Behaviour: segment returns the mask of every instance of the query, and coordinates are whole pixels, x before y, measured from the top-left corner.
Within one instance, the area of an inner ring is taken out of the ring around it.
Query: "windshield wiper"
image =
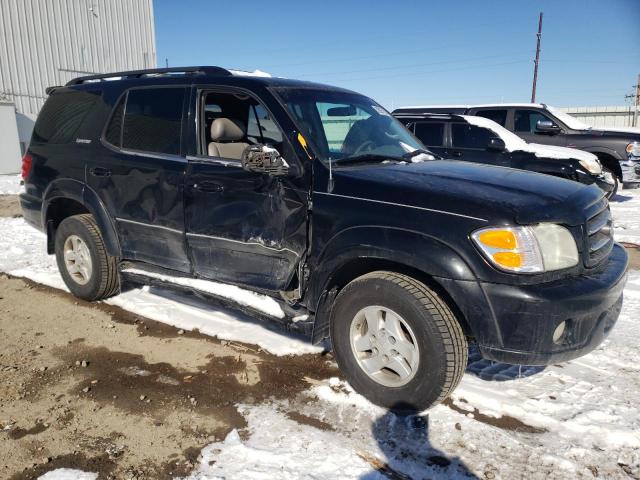
[[[416,150],[403,154],[402,157],[403,160],[410,160],[415,157],[421,154],[428,155],[434,158],[435,159],[440,158],[440,157],[432,152],[425,149],[416,149]]]
[[[400,162],[404,161],[403,158],[400,158],[392,156],[379,154],[365,153],[366,154],[361,154],[344,158],[331,160],[335,164],[350,164],[363,163],[380,162],[387,161],[396,162]]]

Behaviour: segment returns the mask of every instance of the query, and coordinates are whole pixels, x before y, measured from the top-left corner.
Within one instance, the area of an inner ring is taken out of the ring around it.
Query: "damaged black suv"
[[[613,239],[609,206],[600,188],[514,169],[435,159],[411,133],[372,99],[350,91],[318,84],[253,75],[212,66],[125,72],[76,78],[63,87],[51,88],[22,164],[26,188],[20,199],[26,220],[46,233],[48,252],[56,255],[60,272],[72,294],[90,301],[116,295],[129,282],[156,284],[187,290],[218,301],[229,302],[217,286],[230,283],[276,300],[281,309],[273,313],[247,306],[259,317],[271,316],[289,328],[310,334],[315,343],[330,337],[337,362],[353,387],[376,403],[387,407],[423,409],[443,400],[456,386],[465,371],[468,341],[476,342],[483,357],[508,363],[543,364],[568,360],[589,352],[601,343],[619,317],[627,266],[627,254]]]

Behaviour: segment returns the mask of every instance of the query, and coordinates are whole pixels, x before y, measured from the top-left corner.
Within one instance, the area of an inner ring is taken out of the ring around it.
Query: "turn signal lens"
[[[513,252],[498,252],[494,253],[492,257],[497,264],[509,268],[520,268],[523,263],[523,258],[522,254]]]
[[[489,247],[500,249],[514,250],[517,246],[516,236],[510,230],[488,230],[479,234],[478,238],[480,242]]]

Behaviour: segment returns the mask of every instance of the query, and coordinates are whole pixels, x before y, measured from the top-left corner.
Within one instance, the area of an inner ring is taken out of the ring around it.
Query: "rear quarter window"
[[[419,122],[415,124],[415,136],[423,142],[426,146],[437,147],[443,146],[444,127],[445,123],[427,122]]]
[[[89,113],[100,96],[100,91],[73,91],[67,92],[54,93],[48,98],[35,123],[33,134],[33,141],[38,142],[56,144],[62,144],[74,141],[77,133]]]

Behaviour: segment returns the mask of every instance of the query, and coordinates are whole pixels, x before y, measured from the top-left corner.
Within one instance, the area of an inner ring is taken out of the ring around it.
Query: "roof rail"
[[[140,78],[149,75],[157,75],[175,73],[181,73],[189,75],[201,75],[224,76],[230,76],[231,72],[221,67],[213,66],[192,66],[190,67],[175,67],[165,68],[147,69],[128,71],[116,72],[77,77],[69,81],[66,85],[79,85],[87,82],[100,81],[117,78],[122,79],[127,79]]]

